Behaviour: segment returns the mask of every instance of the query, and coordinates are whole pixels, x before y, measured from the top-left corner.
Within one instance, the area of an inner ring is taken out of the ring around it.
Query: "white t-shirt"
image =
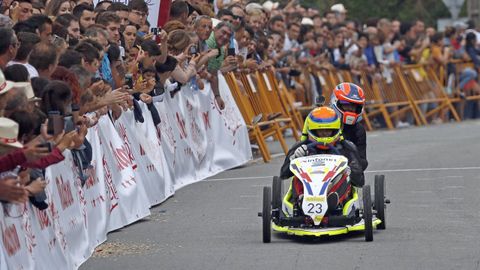
[[[38,71],[37,71],[35,67],[34,67],[28,63],[24,63],[13,61],[11,61],[7,63],[7,67],[16,64],[20,64],[26,67],[29,74],[30,78],[31,79],[35,77],[39,77]]]
[[[474,33],[475,33],[476,36],[477,48],[480,44],[480,32],[478,32],[473,29],[469,29],[465,31],[465,35],[471,32]]]
[[[287,33],[285,33],[285,37],[284,42],[283,51],[288,51],[294,48],[296,48],[300,45],[297,40],[291,40],[289,37]]]

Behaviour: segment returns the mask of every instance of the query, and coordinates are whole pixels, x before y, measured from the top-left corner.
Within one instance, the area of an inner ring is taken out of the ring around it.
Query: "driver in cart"
[[[350,177],[349,182],[346,176],[339,180],[331,191],[331,196],[336,196],[335,200],[339,206],[347,201],[351,192],[351,185],[358,187],[362,187],[365,181],[359,154],[355,145],[351,142],[343,138],[341,130],[341,121],[337,114],[332,108],[323,106],[315,109],[310,112],[305,121],[305,128],[308,135],[308,139],[295,143],[288,152],[280,173],[280,178],[285,179],[294,176],[290,169],[290,162],[296,158],[313,155],[324,154],[332,154],[343,155],[348,159],[348,163],[350,170]],[[290,201],[295,204],[300,205],[303,197],[303,184],[295,177],[293,177],[290,189],[292,193],[290,197]]]

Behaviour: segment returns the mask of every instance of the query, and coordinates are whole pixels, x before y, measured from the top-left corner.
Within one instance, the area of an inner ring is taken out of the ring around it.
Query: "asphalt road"
[[[271,176],[278,173],[284,157],[278,157],[268,164],[259,162],[225,172],[177,191],[174,197],[152,209],[152,216],[142,221],[110,234],[107,243],[79,269],[136,269],[203,269],[367,269],[480,269],[480,142],[480,121],[458,123],[391,131],[368,133],[368,158],[370,163],[367,174],[367,183],[373,184],[374,173],[385,173],[387,194],[391,201],[387,209],[387,230],[374,232],[374,241],[366,243],[362,233],[323,239],[293,238],[274,233],[270,244],[263,244],[261,238],[261,220],[257,215],[262,203],[262,186],[271,184]],[[279,153],[279,147],[275,144],[274,148]]]

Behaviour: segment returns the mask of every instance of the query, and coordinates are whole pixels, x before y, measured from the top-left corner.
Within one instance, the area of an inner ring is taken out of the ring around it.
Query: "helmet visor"
[[[337,105],[341,111],[346,112],[352,112],[356,114],[361,114],[362,112],[363,106],[359,104],[352,103],[348,102],[340,101],[337,104]]]
[[[309,131],[318,138],[328,138],[333,137],[338,133],[338,129],[314,129]]]

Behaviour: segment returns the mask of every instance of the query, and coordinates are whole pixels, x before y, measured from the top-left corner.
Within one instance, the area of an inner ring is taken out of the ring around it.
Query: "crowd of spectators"
[[[349,19],[347,10],[343,4],[336,4],[323,11],[303,7],[294,0],[282,3],[267,1],[262,4],[235,0],[209,2],[198,0],[184,1],[174,1],[171,8],[170,20],[163,28],[169,35],[169,44],[188,54],[188,48],[195,45],[202,53],[210,53],[212,49],[223,46],[219,56],[209,62],[209,67],[220,67],[221,72],[236,71],[250,72],[274,66],[277,75],[294,94],[297,100],[309,105],[313,103],[318,95],[322,95],[322,86],[316,74],[322,70],[349,70],[353,76],[354,82],[361,85],[360,78],[361,73],[367,73],[370,79],[383,79],[387,86],[392,83],[392,73],[395,65],[416,64],[429,64],[445,66],[446,75],[449,79],[446,88],[450,95],[459,80],[463,92],[480,94],[480,89],[475,81],[466,79],[464,74],[460,79],[454,66],[448,63],[454,59],[473,61],[475,68],[467,70],[468,78],[478,78],[480,34],[472,23],[458,22],[439,33],[433,26],[427,26],[420,18],[413,21],[402,21],[392,18],[374,18],[361,22]],[[183,44],[176,43],[178,35],[184,35]],[[477,107],[469,115],[479,114]],[[409,124],[405,122],[398,121],[397,125]],[[465,89],[465,81],[471,81]]]
[[[475,68],[467,70],[461,81],[461,88],[479,94],[478,75],[480,69],[479,46],[480,38],[473,25],[457,24],[440,32],[418,20],[406,22],[384,18],[359,22],[348,19],[347,11],[342,4],[333,5],[330,9],[321,11],[303,7],[295,0],[285,3],[267,1],[261,4],[242,0],[176,0],[171,3],[169,19],[162,27],[151,26],[148,21],[149,9],[144,0],[130,0],[127,5],[120,2],[100,1],[95,5],[92,0],[4,0],[1,7],[0,28],[0,200],[6,203],[24,203],[28,200],[41,209],[48,207],[42,194],[46,184],[43,177],[45,168],[64,159],[63,153],[67,148],[71,150],[82,184],[86,179],[85,172],[91,160],[91,146],[85,138],[89,127],[95,126],[100,116],[108,115],[113,122],[126,110],[134,109],[136,121],[144,122],[139,102],[146,103],[155,125],[161,121],[153,102],[162,102],[166,94],[173,98],[182,90],[195,91],[204,89],[206,83],[210,84],[213,98],[221,110],[225,105],[218,88],[218,74],[234,71],[251,72],[273,67],[277,76],[303,102],[311,102],[322,92],[315,71],[345,69],[356,75],[366,71],[373,76],[378,76],[389,82],[393,65],[417,63],[435,63],[445,65],[453,58],[473,61]]]

